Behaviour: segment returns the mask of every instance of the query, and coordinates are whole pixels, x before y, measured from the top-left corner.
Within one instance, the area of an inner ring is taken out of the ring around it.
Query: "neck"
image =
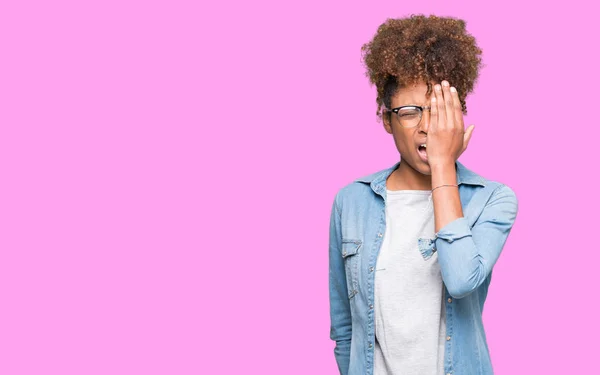
[[[431,182],[431,176],[423,174],[413,168],[402,159],[397,169],[393,171],[386,181],[387,189],[392,190],[431,190],[432,187]]]

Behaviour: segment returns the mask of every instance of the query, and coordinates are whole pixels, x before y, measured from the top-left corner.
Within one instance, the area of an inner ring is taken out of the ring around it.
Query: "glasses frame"
[[[409,105],[406,105],[402,106],[390,109],[385,109],[386,112],[391,112],[395,113],[398,120],[398,123],[404,128],[414,128],[419,126],[422,120],[423,115],[423,111],[426,110],[431,111],[431,106],[425,106]],[[418,109],[419,111],[419,120],[417,124],[413,126],[409,127],[402,125],[399,115],[399,111],[405,108],[409,108]]]

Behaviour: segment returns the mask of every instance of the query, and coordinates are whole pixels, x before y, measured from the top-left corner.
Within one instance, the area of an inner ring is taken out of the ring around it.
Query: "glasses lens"
[[[421,110],[416,107],[406,107],[408,108],[403,108],[399,110],[397,114],[400,122],[401,126],[408,128],[415,127],[419,124],[421,117]]]

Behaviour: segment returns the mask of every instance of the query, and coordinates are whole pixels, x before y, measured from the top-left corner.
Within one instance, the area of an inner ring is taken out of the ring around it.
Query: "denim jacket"
[[[457,179],[464,216],[449,223],[439,230],[433,239],[429,238],[418,239],[418,246],[423,254],[437,251],[444,287],[444,301],[446,316],[446,340],[444,354],[444,368],[446,374],[462,375],[493,374],[492,366],[482,320],[482,313],[494,265],[498,259],[517,215],[518,203],[514,191],[505,185],[485,179],[456,162]],[[329,239],[329,286],[331,327],[330,338],[335,341],[334,354],[341,375],[373,375],[375,336],[374,292],[375,267],[386,227],[385,217],[386,179],[399,166],[399,162],[392,167],[357,180],[339,190],[335,197],[331,213]]]

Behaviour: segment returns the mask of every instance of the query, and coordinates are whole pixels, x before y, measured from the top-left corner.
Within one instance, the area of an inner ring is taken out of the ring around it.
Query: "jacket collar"
[[[385,191],[387,179],[396,168],[400,165],[400,161],[389,168],[369,175],[358,179],[355,181],[370,184],[372,188],[376,193],[381,194]],[[474,172],[468,169],[460,162],[456,161],[457,181],[459,186],[463,184],[485,186],[485,179]]]

